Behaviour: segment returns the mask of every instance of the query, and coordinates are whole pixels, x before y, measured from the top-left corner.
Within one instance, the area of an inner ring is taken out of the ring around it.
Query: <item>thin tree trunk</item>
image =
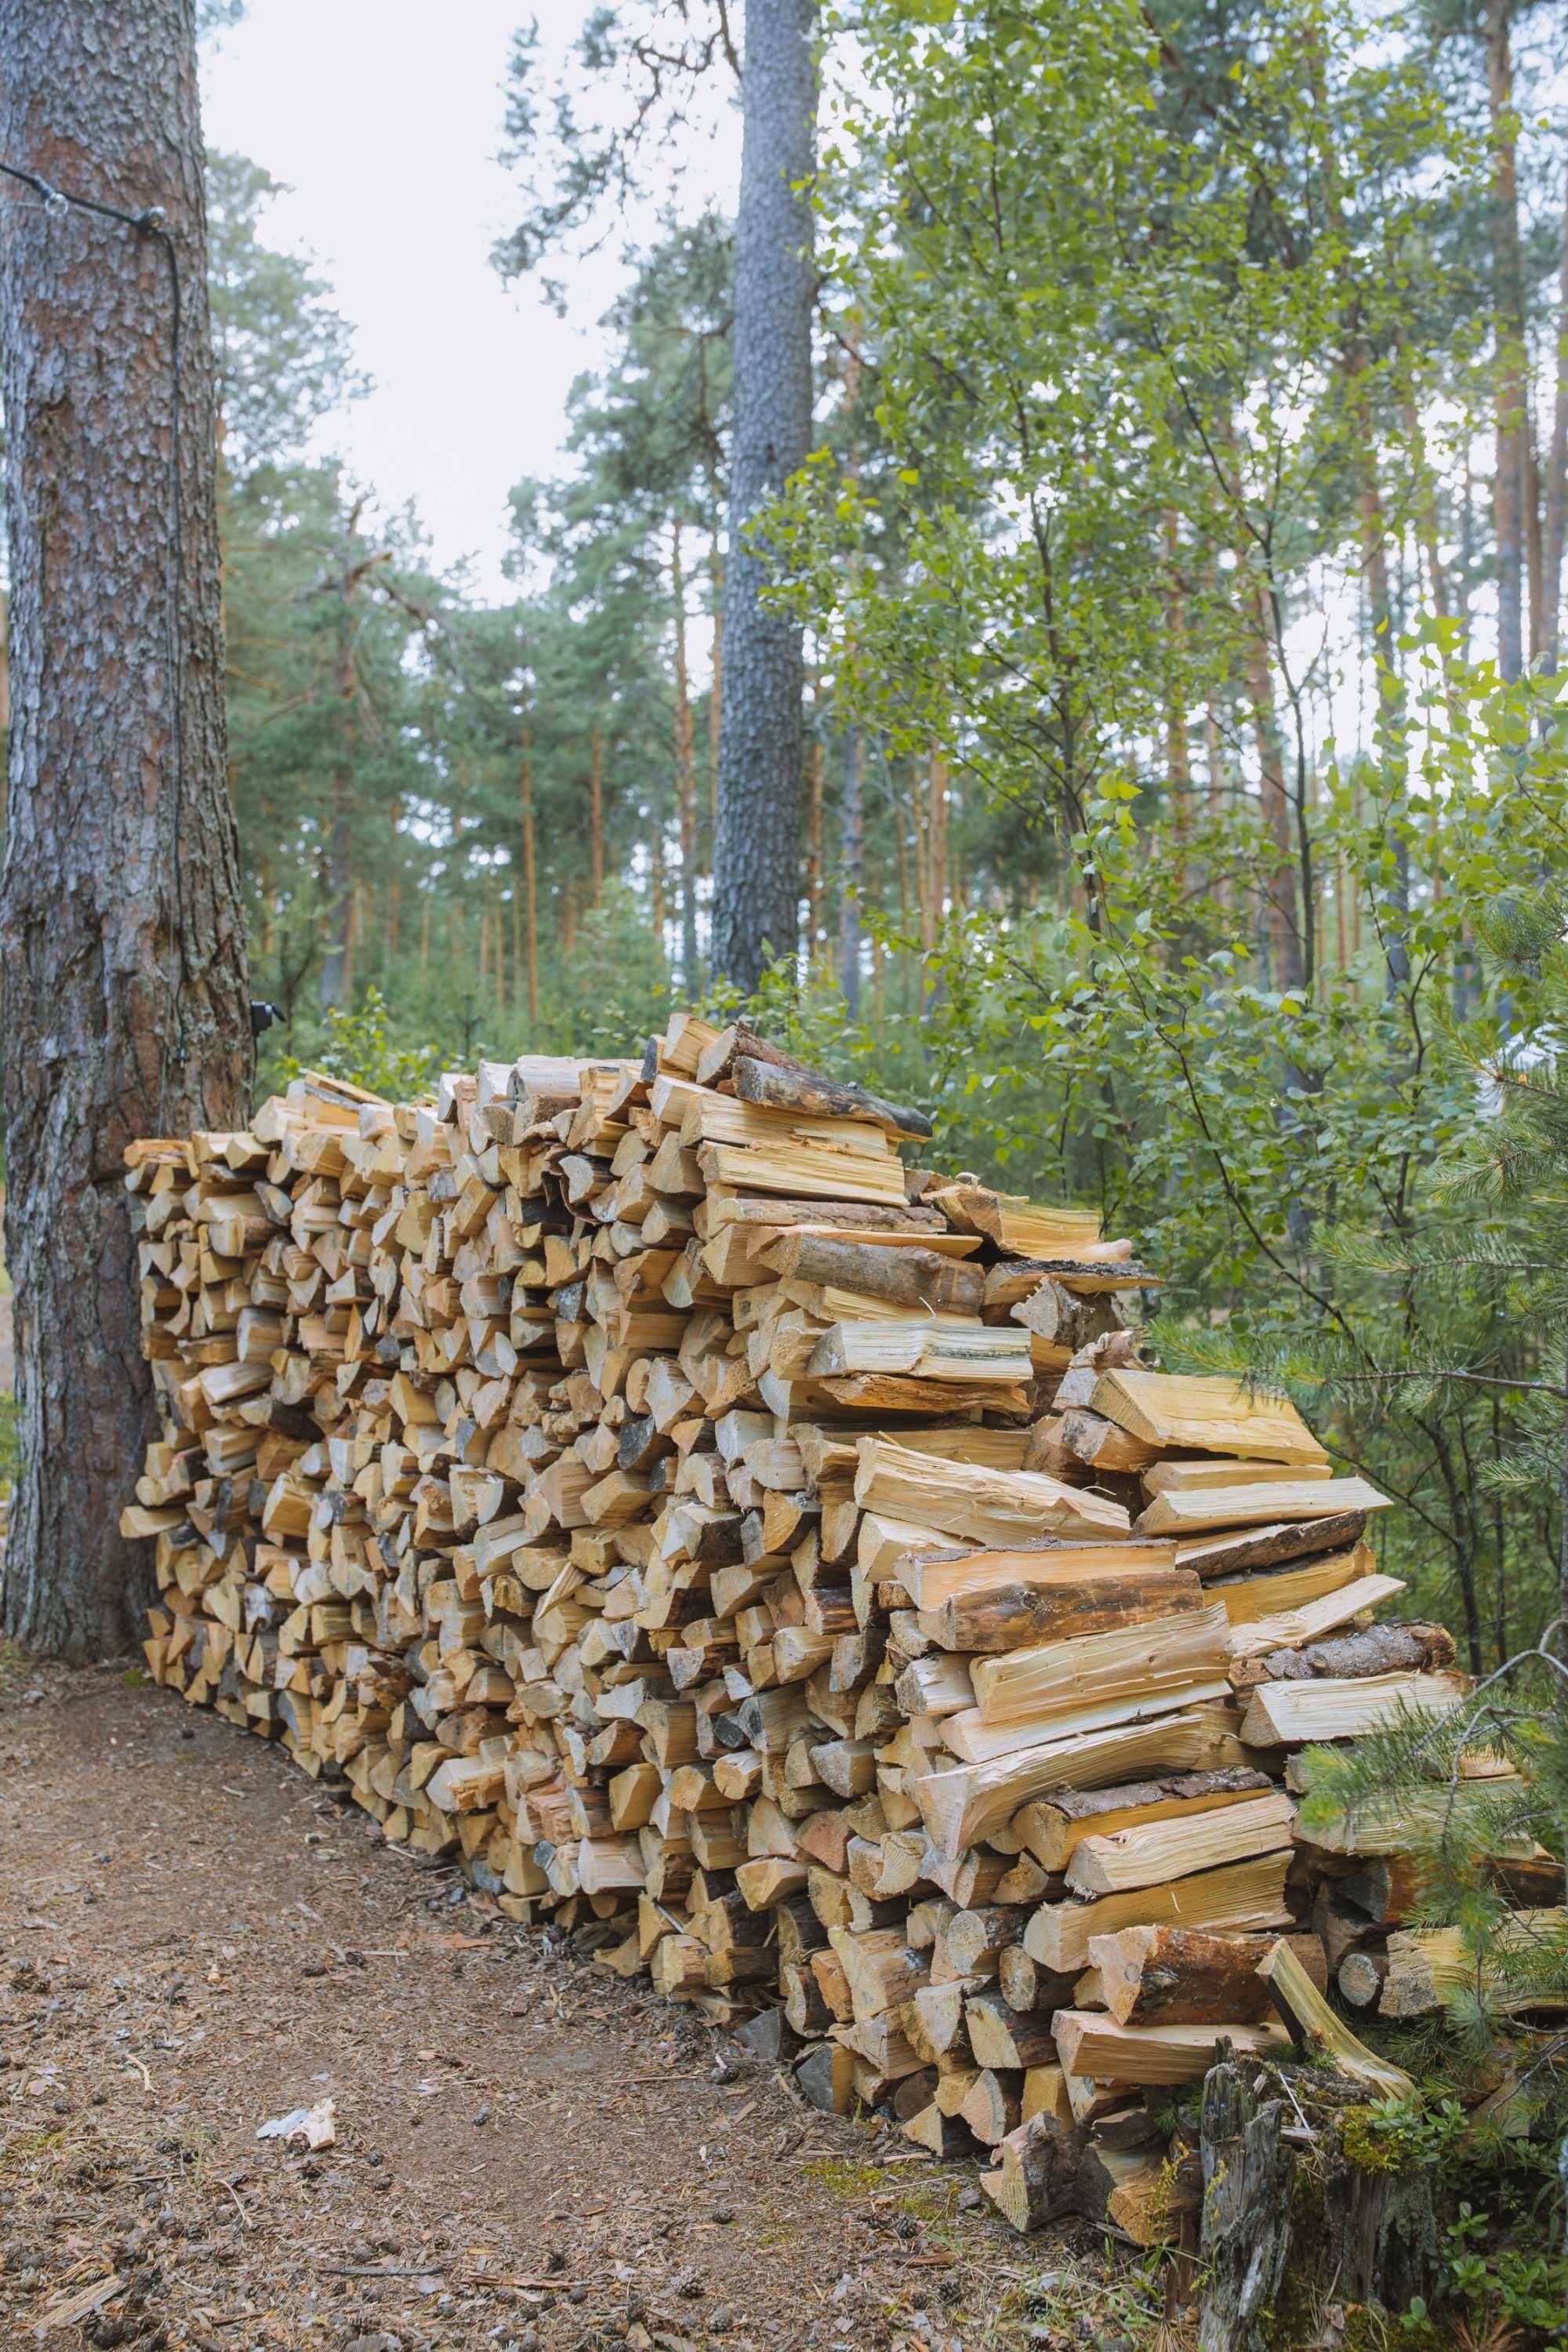
[[[847,1011],[852,1019],[858,1017],[860,999],[862,863],[863,859],[863,751],[860,730],[851,725],[842,738],[840,829],[839,975]]]
[[[1544,596],[1544,559],[1541,504],[1541,475],[1533,421],[1527,406],[1521,436],[1523,465],[1526,567],[1529,620],[1529,649],[1531,661],[1537,660],[1544,650],[1546,628]]]
[[[1337,966],[1342,973],[1346,970],[1348,958],[1345,897],[1346,882],[1346,870],[1342,846],[1335,845],[1335,897]]]
[[[657,805],[650,810],[648,842],[650,867],[649,881],[650,919],[659,956],[662,961],[665,950],[665,929],[667,916],[665,845],[662,826]]]
[[[725,586],[724,562],[716,526],[710,538],[710,593],[713,606],[712,624],[711,676],[709,707],[710,836],[710,854],[718,838],[722,703],[723,659],[723,611]]]
[[[814,729],[807,740],[806,754],[808,797],[806,880],[806,934],[808,968],[815,959],[818,939],[823,881],[824,826],[824,752],[820,734]]]
[[[1359,502],[1363,531],[1363,565],[1373,646],[1393,676],[1397,677],[1393,604],[1388,572],[1385,532],[1378,483],[1369,442],[1363,462],[1363,482]],[[1409,848],[1402,822],[1394,826],[1393,920],[1384,950],[1390,992],[1407,982],[1411,967],[1403,927],[1410,910]],[[1374,726],[1385,761],[1392,768],[1403,762],[1406,756],[1403,738],[1403,692],[1391,699],[1379,688]]]
[[[388,877],[388,915],[385,943],[388,964],[395,964],[398,952],[401,872],[397,856],[398,841],[403,813],[400,800],[394,802],[391,816],[393,861]]]
[[[690,701],[687,641],[686,585],[681,558],[681,526],[678,518],[671,525],[671,574],[674,623],[674,757],[681,887],[681,974],[683,985],[689,995],[697,987],[698,880],[696,839],[697,810],[693,719]]]
[[[1568,530],[1568,201],[1566,197],[1561,237],[1553,411],[1545,494],[1545,531],[1542,565],[1543,646],[1550,667],[1555,671],[1560,655],[1562,578],[1565,534]]]
[[[326,879],[328,905],[325,950],[320,982],[320,1003],[323,1013],[344,1004],[348,996],[347,968],[352,921],[353,868],[353,787],[355,749],[353,633],[353,590],[357,574],[352,557],[354,535],[353,523],[344,559],[337,621],[334,677],[337,719],[337,748],[333,765]]]
[[[361,930],[361,908],[366,895],[366,887],[356,882],[351,887],[344,942],[343,971],[344,1001],[352,1004],[354,986],[355,952]]]
[[[743,85],[742,164],[735,236],[731,483],[724,614],[725,688],[721,721],[712,952],[714,972],[750,996],[771,960],[795,954],[798,921],[804,670],[801,625],[763,605],[767,557],[751,534],[758,511],[806,460],[812,416],[813,216],[808,184],[814,163],[816,99],[812,0],[774,0],[748,10]]]
[[[604,740],[602,727],[596,720],[590,728],[590,860],[591,905],[597,906],[602,898],[605,877],[604,791]]]
[[[253,1055],[236,829],[227,784],[205,227],[191,0],[103,0],[89,11],[56,0],[0,0],[0,154],[64,190],[163,218],[172,245],[183,315],[176,382],[169,245],[153,229],[20,202],[8,206],[0,280],[15,718],[10,746],[9,835],[0,912],[5,989],[6,1255],[15,1284],[20,1465],[0,1586],[0,1625],[20,1642],[79,1659],[116,1652],[139,1625],[146,1551],[118,1533],[148,1438],[152,1382],[139,1346],[137,1270],[121,1153],[132,1138],[237,1127],[247,1114]]]
[[[1225,782],[1223,751],[1217,709],[1212,698],[1205,703],[1203,730],[1207,784],[1205,803],[1207,824],[1216,829],[1224,817]],[[1228,908],[1230,895],[1229,879],[1223,870],[1210,868],[1209,884],[1215,900],[1222,908]]]
[[[1523,669],[1527,399],[1522,278],[1517,196],[1517,163],[1510,39],[1513,0],[1487,0],[1482,31],[1493,151],[1491,200],[1494,330],[1494,395],[1496,442],[1494,521],[1499,612],[1499,668],[1504,680],[1518,680]]]
[[[1246,647],[1246,672],[1259,763],[1262,818],[1273,850],[1266,877],[1263,929],[1269,950],[1271,986],[1288,990],[1302,984],[1300,925],[1297,910],[1291,817],[1285,781],[1284,752],[1274,698],[1262,591],[1254,590],[1252,621]]]
[[[928,1002],[937,994],[939,983],[929,976],[929,961],[939,942],[948,901],[948,850],[949,768],[941,749],[933,745],[930,752],[927,774],[926,867],[924,946],[928,965],[922,976],[922,991]]]
[[[1475,476],[1467,452],[1459,520],[1459,554],[1456,600],[1456,612],[1460,624],[1459,648],[1461,658],[1469,660],[1471,639],[1471,594],[1472,572],[1475,558]]]
[[[1190,823],[1191,760],[1186,712],[1185,646],[1186,643],[1186,607],[1181,575],[1180,519],[1174,508],[1165,508],[1163,520],[1166,572],[1164,597],[1172,667],[1166,695],[1166,767],[1179,878],[1184,870],[1186,839]]]
[[[531,719],[526,705],[521,716],[521,799],[523,895],[525,901],[528,1013],[531,1024],[537,1024],[540,1010],[539,992],[537,866],[533,787]]]
[[[1447,618],[1450,609],[1446,569],[1440,557],[1437,508],[1426,470],[1425,436],[1414,398],[1406,388],[1400,395],[1401,420],[1423,485],[1416,509],[1416,532],[1427,574],[1427,587],[1434,614],[1439,618]]]

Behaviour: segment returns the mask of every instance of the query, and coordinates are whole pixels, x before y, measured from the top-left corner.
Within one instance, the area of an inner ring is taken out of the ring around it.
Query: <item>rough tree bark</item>
[[[751,519],[804,462],[808,453],[812,408],[813,223],[805,184],[814,167],[816,98],[811,0],[755,0],[748,11],[744,65],[742,165],[735,237],[731,484],[723,614],[724,670],[712,943],[714,973],[751,994],[771,958],[795,953],[797,942],[803,745],[804,662],[800,625],[763,604],[767,564],[747,531]]]
[[[156,232],[69,208],[8,205],[0,282],[15,712],[10,751],[9,836],[0,911],[4,949],[8,1260],[15,1281],[21,1464],[0,1591],[0,1623],[26,1643],[79,1658],[118,1649],[133,1624],[142,1591],[142,1550],[117,1534],[148,1434],[151,1382],[139,1351],[136,1276],[120,1153],[132,1137],[238,1125],[247,1113],[253,1060],[235,823],[226,786],[213,382],[192,0],[0,0],[0,154],[63,190],[141,214],[161,206],[177,268],[182,312],[177,483],[173,464],[175,394],[169,247]]]

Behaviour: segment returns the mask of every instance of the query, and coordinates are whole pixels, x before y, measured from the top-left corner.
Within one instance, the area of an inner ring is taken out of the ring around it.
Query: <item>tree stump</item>
[[[1200,2266],[1208,2279],[1199,2330],[1202,2352],[1264,2352],[1281,2340],[1278,2305],[1289,2268],[1342,2302],[1400,2313],[1417,2296],[1435,2302],[1439,2276],[1438,2233],[1430,2173],[1423,2169],[1377,2169],[1356,2164],[1345,2152],[1345,2118],[1365,2101],[1365,2086],[1304,2069],[1285,2071],[1290,2095],[1273,2098],[1257,2063],[1237,2063],[1225,2043],[1205,2081],[1201,2120],[1203,2207]],[[1310,2152],[1299,2164],[1283,2134],[1304,2116],[1314,2137]]]
[[[1209,2278],[1199,2327],[1202,2352],[1267,2352],[1266,2323],[1285,2273],[1289,2246],[1294,2158],[1280,2136],[1287,2110],[1283,2100],[1259,2101],[1250,2087],[1256,2067],[1243,2068],[1223,2055],[1205,2078],[1202,2107],[1201,2152],[1204,2199],[1200,2261]]]
[[[1325,2273],[1338,2271],[1337,2294],[1346,2301],[1380,2305],[1392,2313],[1402,2312],[1416,2295],[1434,2302],[1439,2273],[1438,2231],[1430,2173],[1423,2169],[1373,2171],[1358,2168],[1343,2157],[1338,2124],[1331,2127],[1335,2161],[1327,2182],[1320,2262]]]

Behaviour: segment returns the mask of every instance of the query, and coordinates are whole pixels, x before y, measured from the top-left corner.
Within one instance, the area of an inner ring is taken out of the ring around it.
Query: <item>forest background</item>
[[[1552,1331],[1517,1208],[1447,1173],[1483,1143],[1499,1098],[1490,1062],[1551,1063],[1562,996],[1552,954],[1503,940],[1509,910],[1568,880],[1568,754],[1557,673],[1568,480],[1568,164],[1560,12],[1499,0],[1016,5],[865,0],[820,9],[815,451],[767,529],[775,595],[805,626],[808,693],[797,950],[764,982],[761,1019],[826,1066],[932,1108],[940,1159],[1037,1197],[1088,1199],[1163,1272],[1166,1350],[1194,1363],[1261,1362],[1322,1392],[1336,1451],[1406,1503],[1388,1559],[1483,1671],[1534,1635],[1558,1577],[1557,1401],[1534,1388]],[[592,240],[616,236],[616,173],[668,191],[658,234],[628,253],[605,366],[574,386],[566,467],[511,493],[511,599],[488,602],[433,566],[413,509],[388,532],[346,465],[311,457],[313,428],[353,391],[350,331],[310,267],[268,243],[266,161],[214,154],[207,181],[219,379],[231,773],[249,894],[252,989],[277,1007],[258,1084],[313,1062],[406,1094],[444,1066],[532,1050],[633,1052],[676,1003],[708,1002],[730,446],[731,226],[668,167],[699,110],[735,102],[721,43],[688,38],[698,10],[633,0],[593,15],[558,88],[524,26],[496,124],[518,171],[518,226],[495,267],[568,273]],[[706,74],[638,81],[666,36]]]

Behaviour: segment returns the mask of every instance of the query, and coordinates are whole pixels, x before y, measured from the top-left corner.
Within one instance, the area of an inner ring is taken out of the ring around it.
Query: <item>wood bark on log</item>
[[[1255,1686],[1258,1682],[1337,1677],[1349,1679],[1450,1665],[1455,1656],[1455,1642],[1446,1629],[1434,1624],[1379,1624],[1362,1631],[1319,1640],[1299,1647],[1279,1648],[1248,1656],[1244,1667],[1231,1671],[1234,1686]]]
[[[831,1286],[919,1309],[924,1307],[973,1314],[979,1311],[983,1284],[982,1271],[962,1261],[917,1246],[892,1247],[798,1230],[783,1233],[763,1253],[783,1278]]]
[[[1273,2006],[1268,1987],[1256,1974],[1270,1946],[1266,1937],[1219,1937],[1205,1932],[1152,1925],[1133,1927],[1089,1940],[1089,1959],[1099,1969],[1109,2014],[1121,2024],[1257,2022],[1272,2014]]]
[[[132,223],[29,203],[9,205],[0,285],[11,583],[11,730],[7,856],[0,917],[5,979],[6,1256],[16,1286],[20,1465],[0,1591],[0,1624],[29,1646],[91,1659],[121,1647],[152,1589],[143,1550],[117,1524],[148,1436],[150,1379],[139,1348],[136,1274],[121,1154],[132,1138],[238,1128],[247,1113],[253,1055],[235,822],[227,785],[205,227],[191,0],[107,0],[90,11],[6,0],[0,6],[0,152],[62,190],[121,207]],[[176,352],[172,258],[182,314]],[[156,207],[167,231],[135,225]]]
[[[894,1104],[855,1084],[835,1081],[800,1066],[787,1066],[747,1053],[736,1059],[731,1076],[738,1099],[763,1108],[803,1112],[817,1117],[841,1116],[871,1120],[901,1138],[922,1140],[931,1139],[933,1129],[930,1118],[910,1107]]]
[[[1124,1575],[1049,1584],[1014,1582],[953,1595],[936,1609],[920,1612],[921,1628],[942,1649],[960,1654],[1001,1654],[1045,1640],[1062,1640],[1147,1622],[1152,1618],[1198,1614],[1207,1604],[1199,1580],[1184,1571],[1155,1571],[1142,1576]]]

